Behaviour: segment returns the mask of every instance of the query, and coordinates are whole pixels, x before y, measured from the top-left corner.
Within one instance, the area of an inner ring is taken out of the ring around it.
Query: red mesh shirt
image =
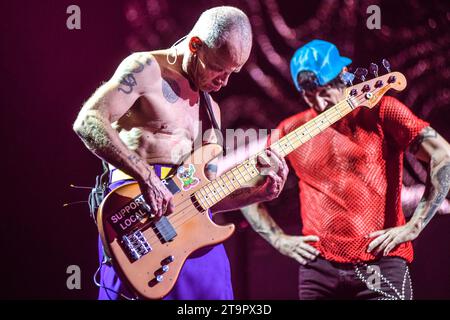
[[[405,105],[391,97],[384,97],[378,105],[372,109],[360,107],[288,155],[289,160],[299,179],[303,235],[318,235],[320,240],[313,244],[321,253],[325,259],[341,262],[371,261],[376,257],[366,252],[368,244],[373,240],[364,237],[372,232],[383,229],[403,225],[405,221],[400,200],[402,181],[403,153],[412,140],[429,124],[416,117]],[[280,135],[283,136],[315,117],[317,113],[312,108],[286,119],[279,125]],[[400,245],[390,252],[388,256],[399,256],[411,262],[413,257],[412,243],[408,242]]]

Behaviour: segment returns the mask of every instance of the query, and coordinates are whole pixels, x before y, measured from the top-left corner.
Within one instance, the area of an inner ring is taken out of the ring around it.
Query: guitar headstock
[[[391,72],[389,62],[385,59],[383,59],[382,63],[384,67],[388,72],[386,75],[378,76],[378,66],[372,62],[369,68],[370,72],[375,78],[366,81],[366,77],[368,73],[368,70],[363,68],[357,68],[355,74],[349,73],[344,73],[343,78],[342,76],[343,81],[352,85],[351,87],[346,88],[344,95],[345,95],[345,99],[351,99],[354,105],[363,106],[370,108],[374,107],[380,100],[388,90],[393,89],[397,91],[401,91],[406,87],[407,83],[405,76],[399,72]],[[353,86],[352,82],[356,75],[362,82]]]

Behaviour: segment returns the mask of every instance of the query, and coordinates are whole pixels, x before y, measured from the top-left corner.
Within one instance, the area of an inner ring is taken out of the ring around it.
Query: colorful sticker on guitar
[[[177,170],[177,176],[183,184],[182,187],[183,190],[186,191],[190,189],[198,184],[200,180],[194,176],[195,171],[195,167],[191,164],[190,163],[189,168],[185,168],[184,166],[180,166]]]

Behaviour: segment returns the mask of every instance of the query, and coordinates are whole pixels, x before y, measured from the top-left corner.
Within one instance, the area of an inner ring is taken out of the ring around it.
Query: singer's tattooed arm
[[[367,251],[377,255],[383,252],[383,255],[387,255],[397,246],[405,242],[415,240],[423,229],[433,217],[444,200],[449,191],[450,183],[450,146],[432,127],[426,127],[415,140],[410,147],[411,152],[420,160],[428,163],[429,170],[424,194],[412,217],[405,225],[376,231],[368,235],[368,238],[376,238],[368,244]]]
[[[450,146],[432,127],[426,127],[416,140],[412,144],[410,150],[415,154],[417,158],[423,161],[428,162],[429,166],[429,171],[425,191],[423,196],[410,221],[418,226],[422,230],[436,213],[439,207],[445,199],[449,191],[450,185]]]
[[[299,236],[287,235],[269,214],[264,204],[254,204],[243,208],[242,207],[241,211],[255,232],[256,232],[260,235],[277,250],[281,253],[296,260],[300,263],[304,265],[310,261],[315,259],[320,253],[317,249],[312,246],[311,243],[320,240],[316,235]]]
[[[249,223],[252,227],[254,231],[261,235],[265,240],[275,247],[277,247],[276,243],[278,240],[280,235],[284,234],[283,230],[279,226],[272,218],[263,204],[255,204],[242,208],[241,211]]]

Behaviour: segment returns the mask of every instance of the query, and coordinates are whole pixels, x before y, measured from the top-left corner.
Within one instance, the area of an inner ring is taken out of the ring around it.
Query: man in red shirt
[[[299,279],[299,299],[412,299],[412,288],[407,265],[414,259],[411,241],[415,239],[434,215],[448,193],[450,184],[450,146],[428,123],[418,118],[404,105],[393,97],[385,96],[375,108],[371,109],[360,107],[291,153],[288,158],[299,180],[303,236],[291,236],[284,234],[265,210],[253,205],[242,210],[254,229],[282,253],[292,257],[300,262]],[[302,99],[311,108],[282,121],[278,128],[279,137],[272,136],[272,141],[284,136],[342,100],[344,84],[340,76],[351,60],[341,56],[333,43],[315,39],[298,49],[291,60],[291,74]],[[408,147],[420,160],[429,163],[429,174],[425,192],[411,219],[406,223],[401,205],[403,154]]]

